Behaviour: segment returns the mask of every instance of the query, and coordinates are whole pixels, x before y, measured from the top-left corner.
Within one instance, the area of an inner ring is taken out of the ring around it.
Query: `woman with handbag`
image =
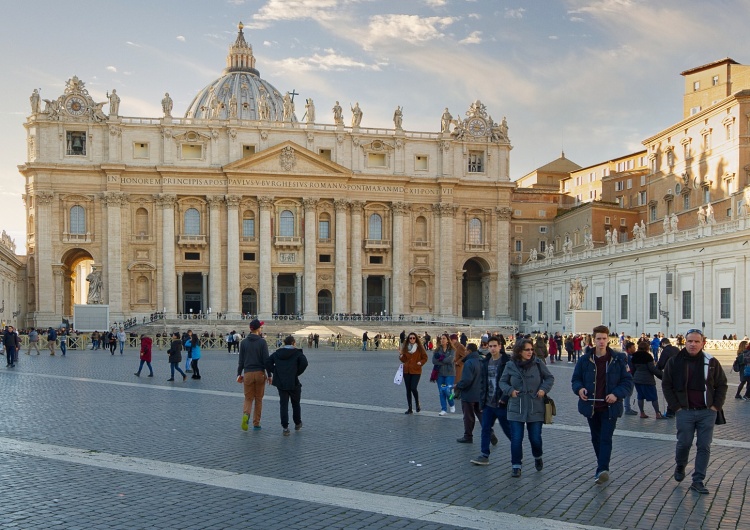
[[[635,388],[637,392],[637,400],[641,418],[645,419],[649,417],[644,412],[644,401],[650,401],[655,411],[656,419],[665,419],[665,416],[660,413],[655,377],[661,379],[663,375],[662,370],[655,366],[654,360],[650,352],[650,343],[646,342],[639,342],[637,351],[632,355],[633,375],[633,380]]]
[[[422,368],[428,359],[427,354],[422,343],[419,339],[416,334],[412,332],[408,336],[401,347],[399,359],[403,366],[403,380],[405,384],[407,397],[408,409],[404,414],[412,414],[412,395],[416,406],[416,412],[421,412],[421,407],[417,388],[422,372]]]
[[[545,417],[545,407],[544,398],[550,391],[554,383],[554,377],[549,371],[544,361],[535,356],[533,342],[527,338],[515,342],[513,347],[512,362],[508,363],[500,379],[499,386],[504,396],[509,396],[507,407],[507,416],[510,424],[512,477],[519,478],[521,474],[523,452],[524,424],[528,433],[537,472],[543,469],[542,427]]]
[[[740,378],[740,382],[734,399],[739,399],[750,400],[750,382],[750,377],[745,375],[745,371],[747,359],[750,359],[750,344],[746,339],[740,342],[737,352],[737,357],[733,366],[734,371],[739,373]],[[743,388],[747,384],[744,398],[741,394]]]
[[[450,344],[449,335],[444,333],[440,337],[440,344],[435,348],[432,361],[435,368],[433,372],[437,371],[437,376],[436,381],[438,388],[441,407],[440,417],[446,415],[449,407],[451,412],[455,412],[455,404],[452,396],[455,377],[455,369],[454,365],[455,351]]]

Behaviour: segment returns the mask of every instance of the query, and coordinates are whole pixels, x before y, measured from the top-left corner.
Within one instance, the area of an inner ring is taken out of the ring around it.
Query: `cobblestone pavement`
[[[395,351],[337,352],[325,348],[306,350],[311,365],[303,377],[303,429],[283,438],[278,417],[278,398],[275,388],[267,390],[261,431],[241,431],[242,389],[234,380],[237,356],[221,351],[205,351],[200,363],[202,380],[170,383],[166,353],[154,352],[156,377],[134,377],[139,355],[131,348],[124,355],[72,350],[67,356],[21,356],[16,369],[0,369],[0,394],[4,399],[0,420],[0,489],[5,495],[0,507],[0,528],[344,528],[553,528],[694,529],[742,528],[750,468],[748,464],[750,403],[733,399],[738,377],[725,362],[731,385],[725,410],[728,424],[716,428],[706,484],[711,494],[700,496],[688,490],[689,478],[680,484],[673,481],[674,422],[649,419],[627,416],[618,421],[609,484],[598,487],[592,482],[595,464],[585,419],[578,414],[569,382],[573,365],[565,363],[549,366],[557,381],[551,393],[559,406],[555,424],[543,428],[545,470],[534,472],[527,441],[524,446],[527,462],[521,479],[511,479],[509,443],[503,437],[484,468],[469,463],[479,452],[477,425],[475,444],[456,444],[463,431],[459,413],[439,418],[439,396],[426,371],[419,385],[423,412],[406,417],[404,389],[391,383],[398,363]]]

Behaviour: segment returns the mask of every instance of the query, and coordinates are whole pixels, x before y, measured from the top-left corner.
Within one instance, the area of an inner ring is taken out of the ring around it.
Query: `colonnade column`
[[[181,313],[184,312],[184,299],[183,280],[184,272],[177,272],[177,313]]]
[[[390,291],[391,289],[391,276],[384,276],[384,309],[386,315],[393,315],[392,306],[390,305],[391,301]],[[395,297],[395,290],[394,292],[394,299]]]
[[[239,215],[238,211],[241,198],[236,195],[228,195],[225,197],[227,206],[227,287],[226,291],[227,295],[227,308],[228,318],[233,319],[240,317],[241,309],[241,291],[239,265],[240,261],[239,238]]]
[[[304,314],[306,320],[317,319],[317,252],[316,237],[317,231],[316,210],[318,200],[313,198],[307,198],[302,200],[305,214],[304,255]]]
[[[221,239],[221,210],[223,207],[224,199],[220,196],[208,196],[207,199],[210,211],[209,216],[209,264],[208,307],[211,307],[213,311],[221,312],[225,309],[222,305],[222,270]],[[204,304],[204,310],[207,310]]]
[[[209,303],[206,301],[211,299],[207,296],[207,292],[209,288],[210,282],[209,284],[210,278],[210,273],[203,272],[201,273],[202,279],[202,285],[201,304],[202,310],[207,312],[207,307],[212,307],[212,311],[215,308]]]
[[[392,269],[393,279],[392,283],[393,289],[391,315],[403,314],[404,280],[404,232],[404,215],[408,213],[410,206],[409,204],[399,202],[392,205],[393,219]]]
[[[367,285],[368,275],[361,275],[362,293],[362,314],[366,315],[368,314],[367,299],[368,294],[367,289]]]
[[[351,302],[350,307],[352,313],[356,313],[363,312],[362,279],[362,209],[364,202],[355,200],[350,202],[351,210],[351,223],[352,227],[351,242]]]
[[[496,242],[497,246],[496,259],[496,268],[497,272],[496,283],[495,316],[498,318],[510,318],[510,298],[509,294],[510,284],[510,264],[509,260],[510,250],[510,223],[512,210],[506,206],[501,208],[496,208],[497,218],[497,233]]]
[[[297,272],[299,273],[295,273],[295,314],[302,314],[302,273]]]
[[[175,233],[174,204],[176,199],[175,195],[167,194],[160,194],[157,198],[157,204],[162,207],[162,274],[163,296],[163,306],[166,310],[167,315],[172,316],[176,313],[176,297],[175,250]]]
[[[270,197],[258,197],[260,209],[259,242],[259,285],[258,298],[259,318],[264,319],[272,318],[272,312],[276,312],[276,302],[275,291],[276,279],[271,283],[271,254],[272,250],[271,231],[271,213],[273,206],[273,199]]]
[[[48,313],[51,319],[54,314],[53,299],[50,295],[54,290],[52,266],[51,206],[54,196],[53,192],[39,192],[34,195],[37,217],[37,230],[35,235],[37,264],[36,279],[36,291],[30,294],[36,302],[35,308],[38,313]]]
[[[440,281],[441,285],[440,298],[440,315],[446,317],[452,317],[454,312],[454,302],[453,298],[454,288],[453,257],[454,253],[451,251],[441,253],[441,260]],[[440,221],[440,241],[452,246],[453,242],[453,226],[454,204],[441,204]]]
[[[102,193],[102,198],[107,208],[107,235],[106,242],[108,263],[107,272],[107,303],[109,304],[110,318],[116,321],[122,320],[122,262],[121,255],[122,251],[121,222],[121,204],[127,200],[124,194],[117,192]]]
[[[342,199],[334,199],[335,215],[335,276],[334,281],[335,297],[333,313],[349,313],[348,304],[348,290],[347,286],[348,282],[347,243],[347,213],[349,206],[349,201]]]
[[[432,205],[433,217],[433,227],[431,241],[432,246],[434,250],[433,271],[434,276],[432,313],[434,317],[440,313],[441,301],[441,270],[443,266],[441,252],[441,247],[440,242],[444,240],[441,239],[440,223],[441,205],[439,204]]]

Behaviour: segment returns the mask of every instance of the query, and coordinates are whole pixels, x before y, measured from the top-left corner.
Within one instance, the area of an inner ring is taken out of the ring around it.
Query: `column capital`
[[[179,271],[175,274],[179,277],[183,277],[184,276],[184,272],[183,271]]]
[[[300,272],[296,272],[295,275],[297,279],[298,277],[298,279],[302,277],[302,273]],[[273,273],[277,276],[279,274],[275,273]]]
[[[99,198],[109,207],[119,207],[127,202],[127,198],[126,194],[119,192],[104,192],[99,195]]]
[[[512,215],[512,209],[507,207],[498,207],[494,210],[498,216],[499,220],[510,220]]]
[[[54,193],[50,191],[40,191],[33,195],[37,203],[42,205],[51,204],[54,198]]]
[[[363,274],[362,277],[365,281],[366,280],[369,278],[369,275],[367,274]]]
[[[442,217],[453,217],[454,213],[458,209],[458,205],[454,204],[446,203],[440,203],[432,205],[433,213]]]
[[[220,195],[210,195],[206,196],[206,200],[212,210],[217,209],[222,207],[225,201],[224,197]]]
[[[311,210],[315,210],[316,207],[318,202],[318,199],[314,198],[304,198],[302,202],[303,202],[304,210],[307,211]]]
[[[157,205],[163,208],[173,208],[176,201],[176,195],[172,194],[167,194],[164,193],[160,194],[155,194],[154,198]]]
[[[350,207],[353,215],[354,214],[361,214],[362,209],[365,203],[364,201],[357,200],[353,200],[350,203]]]
[[[278,272],[273,272],[272,275],[273,279],[276,280],[278,278],[279,274]]]
[[[391,208],[394,214],[402,215],[408,213],[411,209],[411,204],[402,202],[393,202]]]
[[[201,274],[203,277],[207,277],[209,274],[208,272],[202,271]]]
[[[345,212],[349,209],[350,205],[349,201],[345,199],[335,199],[334,202],[334,207],[336,212]]]
[[[257,198],[261,211],[269,211],[272,209],[274,202],[274,198],[269,196],[261,196]]]
[[[236,209],[238,208],[241,201],[241,196],[237,195],[227,195],[226,194],[225,199],[227,206],[228,209]]]

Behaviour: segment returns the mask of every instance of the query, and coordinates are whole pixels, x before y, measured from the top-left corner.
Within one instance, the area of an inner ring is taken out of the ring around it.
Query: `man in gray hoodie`
[[[266,364],[269,358],[268,347],[261,330],[264,322],[254,319],[250,324],[250,333],[242,342],[240,346],[237,376],[237,382],[244,384],[244,393],[243,416],[241,426],[243,430],[247,430],[251,412],[253,416],[253,430],[261,430],[260,424],[262,411],[262,402],[265,390],[265,384],[272,384],[272,373],[266,370]]]

